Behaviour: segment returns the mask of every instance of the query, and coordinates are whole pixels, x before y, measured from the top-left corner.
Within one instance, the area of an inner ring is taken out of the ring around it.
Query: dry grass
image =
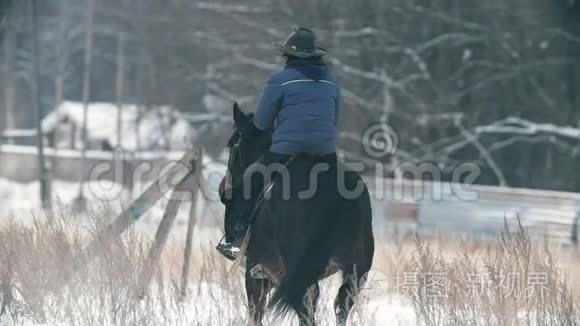
[[[90,223],[79,223],[79,218],[64,211],[59,212],[56,216],[35,217],[32,224],[25,225],[11,221],[0,226],[0,308],[0,323],[25,324],[31,323],[73,325],[172,325],[195,324],[199,320],[208,320],[206,314],[219,313],[225,318],[242,315],[244,305],[234,304],[227,299],[243,299],[238,295],[229,294],[228,290],[240,287],[235,280],[224,280],[225,265],[211,264],[217,260],[208,260],[203,264],[197,264],[195,272],[206,276],[203,283],[197,282],[186,301],[181,301],[174,271],[182,268],[169,265],[165,268],[158,269],[144,297],[140,296],[139,277],[148,253],[149,241],[133,230],[109,246],[102,246],[100,256],[87,265],[74,267],[74,258],[97,230],[108,220],[105,216],[113,216],[105,209],[97,209],[90,217]],[[203,302],[209,305],[223,305],[229,311],[216,311],[211,307],[196,305],[192,300],[199,297],[216,298],[215,302]],[[221,278],[219,286],[211,282]]]
[[[74,267],[73,259],[98,229],[108,222],[112,214],[107,207],[99,207],[87,216],[79,217],[62,208],[52,216],[37,216],[29,223],[19,223],[13,220],[0,224],[0,325],[30,325],[34,324],[61,325],[246,325],[245,297],[242,277],[226,278],[229,263],[216,255],[208,241],[200,242],[194,252],[188,294],[183,302],[179,295],[179,283],[183,250],[180,241],[169,243],[153,279],[143,297],[139,296],[139,278],[151,240],[133,229],[112,245],[103,246],[99,257],[86,266]],[[397,242],[378,242],[374,269],[385,273],[393,284],[391,295],[406,293],[405,299],[419,324],[426,325],[575,325],[579,323],[578,307],[574,293],[579,293],[576,280],[570,278],[579,259],[577,253],[571,250],[561,255],[563,263],[559,263],[551,249],[541,243],[535,244],[526,237],[525,229],[507,232],[495,244],[436,240],[424,241],[413,239]],[[331,305],[336,287],[322,294],[323,304],[317,315],[321,325],[334,325]],[[358,309],[352,325],[385,325],[370,310]],[[528,278],[541,273],[546,275],[545,294],[529,293]],[[520,275],[510,292],[502,284],[502,277],[514,273]],[[444,295],[435,296],[432,292],[441,279],[443,275]],[[474,287],[474,275],[481,276],[485,286]],[[387,301],[379,301],[378,305],[386,305]],[[409,284],[415,277],[417,284]],[[278,326],[280,321],[269,321]]]
[[[525,229],[520,226],[517,230],[509,230],[507,226],[496,242],[475,242],[468,240],[446,239],[442,237],[425,241],[419,238],[407,239],[400,243],[383,244],[375,260],[375,268],[385,272],[394,283],[390,290],[395,295],[408,298],[412,302],[419,325],[580,325],[580,312],[578,302],[580,291],[580,256],[576,249],[553,246],[546,241],[535,242],[530,239]]]

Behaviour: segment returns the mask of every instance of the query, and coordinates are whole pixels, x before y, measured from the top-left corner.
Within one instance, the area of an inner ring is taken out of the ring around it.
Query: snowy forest
[[[282,60],[272,48],[272,42],[282,41],[295,26],[311,27],[319,36],[321,45],[329,50],[327,61],[339,78],[343,91],[344,110],[340,123],[341,132],[340,147],[348,159],[374,164],[375,159],[365,156],[361,143],[364,129],[381,120],[396,131],[400,143],[395,153],[383,159],[390,174],[397,164],[431,162],[448,172],[462,162],[476,162],[483,171],[477,182],[483,184],[574,191],[580,191],[580,59],[580,2],[576,0],[421,0],[417,1],[397,0],[246,0],[242,1],[130,0],[39,0],[37,14],[33,16],[31,0],[2,0],[0,4],[1,21],[0,72],[0,130],[35,128],[34,68],[34,23],[38,24],[39,91],[42,115],[48,114],[64,100],[137,104],[145,108],[155,105],[171,105],[190,117],[205,116],[203,134],[199,139],[214,156],[223,148],[230,133],[231,102],[237,101],[245,111],[253,111],[268,76],[281,68]]]

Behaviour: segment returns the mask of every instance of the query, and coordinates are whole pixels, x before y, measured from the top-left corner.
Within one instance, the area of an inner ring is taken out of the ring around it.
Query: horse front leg
[[[337,326],[346,326],[350,312],[354,305],[356,297],[360,294],[361,287],[365,285],[360,281],[362,280],[361,276],[365,276],[370,270],[370,263],[369,265],[361,268],[357,268],[353,265],[343,268],[343,283],[339,289],[334,305],[337,323]]]
[[[267,296],[271,289],[272,285],[270,281],[266,279],[253,279],[250,272],[254,264],[248,264],[246,268],[245,278],[246,296],[247,294],[249,317],[250,319],[248,325],[251,326],[262,326],[262,321],[265,312],[267,300]]]

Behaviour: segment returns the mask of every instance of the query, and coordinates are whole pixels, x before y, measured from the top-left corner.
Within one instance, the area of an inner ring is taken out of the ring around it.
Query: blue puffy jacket
[[[284,70],[273,75],[268,81],[254,118],[255,126],[266,132],[274,128],[271,151],[275,153],[286,154],[308,153],[322,155],[334,152],[336,148],[336,127],[340,106],[340,91],[335,78],[321,59],[295,59],[288,62]]]

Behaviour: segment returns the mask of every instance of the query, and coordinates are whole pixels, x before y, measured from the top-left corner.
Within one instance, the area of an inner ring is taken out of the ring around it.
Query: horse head
[[[220,184],[220,197],[226,206],[233,200],[232,195],[232,190],[242,186],[242,180],[244,173],[248,167],[258,160],[269,148],[271,144],[271,133],[262,131],[256,127],[253,121],[253,114],[247,114],[242,111],[237,103],[234,103],[233,109],[234,131],[227,144],[229,151],[229,157],[226,175]]]

